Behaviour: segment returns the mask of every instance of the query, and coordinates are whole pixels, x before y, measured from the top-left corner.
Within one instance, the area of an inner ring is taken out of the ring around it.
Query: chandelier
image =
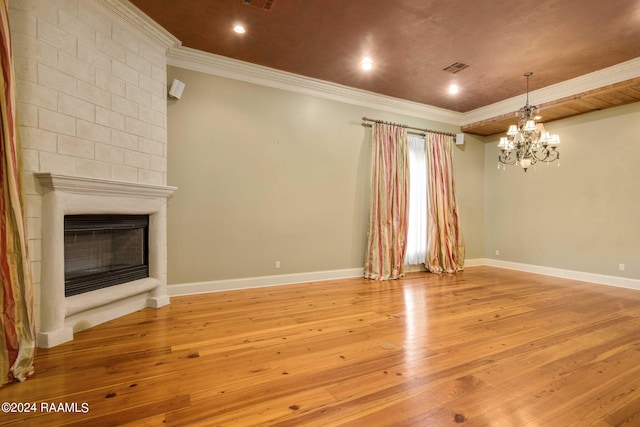
[[[517,125],[511,125],[508,130],[506,137],[501,137],[498,146],[501,150],[498,156],[498,168],[500,168],[500,164],[507,165],[512,165],[518,163],[523,169],[526,172],[529,167],[539,161],[543,161],[549,163],[559,159],[559,153],[556,146],[561,143],[558,134],[550,134],[544,128],[543,123],[536,123],[541,118],[536,115],[538,107],[529,105],[529,77],[534,73],[528,72],[524,74],[527,82],[526,95],[526,104],[517,113],[518,120]]]

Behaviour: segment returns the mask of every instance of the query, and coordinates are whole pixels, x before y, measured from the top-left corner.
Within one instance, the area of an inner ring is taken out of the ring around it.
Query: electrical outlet
[[[495,255],[498,256],[499,256],[500,252],[499,250],[495,250]]]
[[[624,271],[625,269],[625,264],[621,264],[623,263],[619,264],[619,271]]]
[[[280,261],[275,261],[275,268],[278,269],[280,268]]]

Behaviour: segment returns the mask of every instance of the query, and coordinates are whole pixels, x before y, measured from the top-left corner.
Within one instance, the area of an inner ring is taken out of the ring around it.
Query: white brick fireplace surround
[[[35,321],[39,347],[50,347],[72,339],[73,332],[147,306],[159,306],[166,303],[165,207],[166,199],[173,189],[167,186],[167,53],[181,42],[138,10],[128,0],[11,0],[8,5],[16,75],[18,120],[22,145],[25,203],[34,289]],[[150,214],[150,230],[155,247],[150,256],[151,278],[67,298],[62,289],[63,250],[57,243],[63,238],[63,215],[69,213],[115,213],[114,208],[122,208],[119,213]]]
[[[166,278],[166,200],[175,191],[175,187],[105,180],[101,179],[76,177],[46,173],[36,173],[42,197],[42,264],[40,317],[41,323],[38,335],[38,346],[48,348],[73,339],[73,333],[147,307],[160,307],[169,303]],[[72,214],[128,214],[149,215],[149,277],[65,298],[64,261],[64,216]]]

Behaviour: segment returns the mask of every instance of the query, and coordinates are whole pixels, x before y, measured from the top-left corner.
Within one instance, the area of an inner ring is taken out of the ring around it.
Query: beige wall
[[[484,138],[475,135],[465,134],[465,144],[454,146],[454,165],[456,190],[461,224],[466,248],[466,260],[478,260],[484,257],[484,179],[485,167],[483,162],[478,160],[484,158],[485,147]]]
[[[361,116],[367,116],[456,133],[457,127],[375,110],[320,98],[233,80],[169,66],[168,81],[177,78],[187,84],[181,100],[170,101],[168,108],[169,151],[168,156],[168,184],[180,187],[168,206],[169,284],[363,267],[368,213],[371,130],[361,126]],[[468,248],[467,258],[481,257],[483,252],[482,207],[484,152],[482,141],[470,137],[464,147],[456,147],[455,160],[462,222]],[[281,269],[275,269],[275,261],[281,261]]]
[[[525,173],[517,166],[507,167],[506,171],[497,170],[497,137],[487,138],[485,165],[485,257],[494,259],[608,275],[640,279],[640,169],[637,162],[640,157],[640,102],[629,105],[550,123],[545,127],[562,137],[560,167],[542,165]],[[619,271],[618,266],[625,263],[625,271]],[[499,256],[494,255],[496,250],[501,251]]]

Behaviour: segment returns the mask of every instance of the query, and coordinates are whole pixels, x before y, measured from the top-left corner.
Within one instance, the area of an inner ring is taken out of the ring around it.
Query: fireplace
[[[169,303],[166,280],[166,200],[175,191],[175,187],[70,176],[48,173],[36,173],[42,200],[42,253],[41,280],[39,301],[38,346],[47,348],[72,340],[74,333],[147,307],[159,308]],[[111,255],[94,256],[93,251],[106,248]],[[69,284],[80,279],[85,282],[75,289],[67,289]],[[134,274],[120,282],[120,274]],[[102,276],[110,270],[111,278]]]
[[[65,297],[92,291],[144,278],[149,277],[148,248],[148,235],[149,215],[66,215],[64,221]]]

